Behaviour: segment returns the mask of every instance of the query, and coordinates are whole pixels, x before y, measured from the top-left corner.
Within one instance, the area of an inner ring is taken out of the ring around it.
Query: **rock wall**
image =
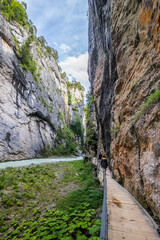
[[[69,117],[68,122],[69,124],[78,116],[83,124],[84,112],[84,89],[78,89],[74,83],[75,82],[71,83],[71,87],[68,87],[68,90],[71,96],[71,104],[69,106]]]
[[[154,216],[156,220],[160,220],[160,120],[160,53],[160,5],[158,0],[144,0],[140,1],[128,0],[123,1],[103,0],[89,0],[89,76],[93,91],[94,99],[100,132],[99,136],[106,152],[110,161],[110,165],[116,179],[124,185]]]
[[[68,120],[68,102],[67,87],[65,79],[61,78],[61,73],[58,65],[52,55],[47,53],[46,49],[37,43],[37,37],[31,44],[31,52],[37,64],[37,73],[38,79],[35,80],[30,71],[24,71],[21,67],[17,58],[16,47],[12,37],[20,47],[28,38],[30,34],[28,30],[24,28],[15,22],[9,23],[5,21],[4,17],[0,13],[0,96],[0,161],[3,161],[29,158],[36,157],[43,153],[45,148],[48,144],[54,146],[55,139],[57,134],[57,129],[63,124],[59,117],[59,111],[62,113],[67,124]]]

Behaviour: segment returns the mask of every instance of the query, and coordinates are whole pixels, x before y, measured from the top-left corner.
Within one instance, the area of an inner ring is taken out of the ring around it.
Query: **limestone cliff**
[[[68,125],[78,116],[80,118],[81,122],[83,122],[84,110],[84,87],[79,84],[81,83],[74,81],[76,82],[67,82],[68,98],[68,104],[69,108],[68,115]]]
[[[89,76],[92,87],[99,127],[99,146],[103,142],[103,147],[110,160],[110,165],[116,179],[122,183],[154,216],[156,220],[160,219],[160,120],[160,53],[160,5],[158,0],[144,0],[140,1],[128,0],[123,1],[105,0],[89,0]]]
[[[67,86],[65,78],[61,74],[60,69],[53,55],[42,45],[40,40],[44,38],[38,39],[35,35],[29,45],[34,64],[33,63],[32,70],[33,74],[28,70],[23,69],[26,66],[19,61],[20,57],[16,54],[20,53],[21,49],[26,46],[26,51],[28,51],[28,44],[31,34],[28,29],[14,21],[10,23],[6,21],[2,14],[0,14],[0,98],[0,161],[30,158],[39,156],[39,155],[44,153],[45,147],[49,145],[54,146],[57,134],[57,130],[63,125],[59,115],[60,111],[63,115],[65,121],[67,124],[69,116]],[[83,114],[82,108],[80,111],[81,118]],[[83,96],[79,99],[83,104]]]

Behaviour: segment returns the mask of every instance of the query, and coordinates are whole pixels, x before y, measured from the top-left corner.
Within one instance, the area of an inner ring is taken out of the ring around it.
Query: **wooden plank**
[[[109,240],[157,240],[157,237],[155,237],[147,236],[146,234],[144,235],[134,234],[136,233],[132,234],[134,233],[127,233],[119,231],[114,230],[110,230],[109,233],[108,238],[109,236]]]
[[[153,225],[153,224],[147,216],[133,199],[127,191],[122,188],[119,184],[112,179],[110,174],[108,170],[107,171],[107,198],[108,220],[108,240],[160,240],[160,238]]]

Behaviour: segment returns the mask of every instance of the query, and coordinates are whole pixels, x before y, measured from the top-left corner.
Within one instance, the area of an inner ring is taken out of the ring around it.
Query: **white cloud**
[[[62,50],[63,50],[64,53],[68,53],[71,49],[68,45],[64,44],[61,44],[59,48]]]
[[[55,42],[52,43],[56,46],[57,46],[59,45]]]
[[[67,57],[65,61],[59,63],[62,68],[64,72],[65,71],[69,77],[70,80],[75,79],[80,82],[85,87],[86,91],[89,89],[90,84],[88,80],[87,68],[88,62],[88,54],[87,52],[83,54],[82,54],[77,57]]]

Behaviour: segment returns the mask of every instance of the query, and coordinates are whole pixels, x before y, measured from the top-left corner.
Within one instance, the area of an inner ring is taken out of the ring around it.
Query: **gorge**
[[[159,223],[160,219],[160,4],[158,0],[121,0],[117,1],[111,0],[88,0],[89,8],[89,27],[88,36],[89,42],[88,50],[89,54],[88,71],[91,90],[88,96],[88,105],[85,110],[86,118],[86,154],[97,158],[100,152],[107,155],[109,167],[115,179],[127,189]],[[78,82],[70,82],[58,64],[58,54],[56,50],[48,46],[44,38],[36,36],[35,26],[30,23],[26,16],[18,21],[8,14],[2,6],[5,1],[1,1],[0,29],[0,161],[18,160],[59,154],[63,155],[81,155],[84,150],[83,122],[84,116],[84,87]]]

